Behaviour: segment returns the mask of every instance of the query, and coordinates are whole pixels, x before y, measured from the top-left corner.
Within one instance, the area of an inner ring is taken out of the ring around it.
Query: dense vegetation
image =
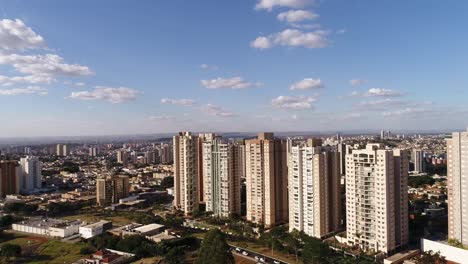
[[[209,264],[213,263],[224,264],[234,264],[234,258],[229,250],[230,248],[226,241],[225,235],[218,229],[213,229],[207,233],[199,251],[197,261],[196,259],[195,264]]]

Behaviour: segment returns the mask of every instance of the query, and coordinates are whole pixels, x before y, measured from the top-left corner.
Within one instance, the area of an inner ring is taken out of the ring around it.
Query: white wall
[[[468,250],[466,250],[459,248],[451,246],[450,245],[438,242],[425,239],[421,239],[421,250],[423,251],[427,251],[431,250],[435,252],[439,251],[442,256],[446,257],[447,260],[460,263],[467,263],[468,257]]]

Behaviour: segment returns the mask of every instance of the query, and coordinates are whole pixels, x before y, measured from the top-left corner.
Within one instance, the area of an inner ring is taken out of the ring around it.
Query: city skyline
[[[464,49],[468,39],[462,35],[467,3],[404,2],[362,3],[345,3],[333,0],[323,1],[300,0],[282,1],[257,0],[240,2],[206,1],[202,4],[173,1],[169,3],[143,1],[137,6],[129,2],[85,1],[67,3],[52,1],[38,3],[23,1],[0,1],[0,102],[5,110],[0,120],[9,124],[0,133],[0,137],[119,135],[126,134],[169,133],[180,131],[306,131],[381,130],[457,130],[467,125],[463,118],[468,112],[463,86],[467,84],[461,71],[468,55]]]

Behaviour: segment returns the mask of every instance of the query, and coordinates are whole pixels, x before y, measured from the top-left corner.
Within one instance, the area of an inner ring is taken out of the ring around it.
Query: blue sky
[[[463,1],[419,0],[410,1],[332,0],[258,0],[145,1],[85,0],[76,1],[48,0],[36,1],[0,0],[0,103],[2,127],[0,137],[158,133],[184,130],[203,131],[335,131],[379,129],[404,130],[460,129],[467,124],[468,104],[466,69],[468,65],[467,3]]]

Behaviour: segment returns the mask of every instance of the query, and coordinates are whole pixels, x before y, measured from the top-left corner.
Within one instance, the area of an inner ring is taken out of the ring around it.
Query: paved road
[[[289,264],[289,263],[264,255],[261,254],[257,252],[242,248],[230,245],[231,251],[235,254],[237,254],[247,258],[249,258],[258,263],[278,264]],[[264,260],[262,262],[261,258],[262,259]],[[254,258],[257,257],[258,259]],[[247,253],[247,255],[244,254]]]

